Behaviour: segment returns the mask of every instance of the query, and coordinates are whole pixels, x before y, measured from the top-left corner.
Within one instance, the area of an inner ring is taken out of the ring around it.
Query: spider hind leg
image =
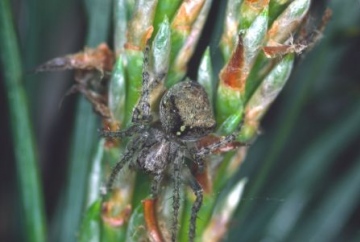
[[[173,183],[174,187],[173,192],[173,214],[171,232],[171,241],[174,242],[176,241],[178,228],[178,219],[180,204],[180,192],[181,172],[181,166],[183,161],[183,157],[182,154],[176,153],[176,156],[174,161],[173,172]]]
[[[196,197],[191,210],[190,222],[189,233],[189,242],[193,242],[195,238],[196,234],[196,222],[198,215],[198,213],[202,205],[203,199],[203,189],[199,182],[196,179],[192,174],[190,170],[187,166],[183,166],[182,172],[182,176],[185,182],[185,179],[187,183],[193,191]]]

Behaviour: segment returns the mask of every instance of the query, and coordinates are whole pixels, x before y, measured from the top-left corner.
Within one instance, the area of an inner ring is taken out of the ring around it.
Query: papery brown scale
[[[280,19],[282,20],[275,21],[271,27],[267,34],[268,44],[268,45],[272,45],[280,43],[282,43],[288,39],[292,34],[295,29],[300,25],[300,21],[296,20],[292,21],[286,20]]]
[[[151,37],[154,29],[153,26],[149,26],[144,33],[140,38],[140,41],[130,37],[134,37],[135,36],[128,35],[128,42],[124,44],[124,48],[130,50],[134,50],[139,51],[143,50],[146,45],[147,42]],[[135,30],[131,30],[131,28],[129,28],[129,31],[133,32]]]
[[[68,56],[70,63],[73,68],[73,69],[90,70],[96,69],[102,72],[105,71],[111,71],[113,67],[114,61],[114,57],[112,52],[105,43],[101,43],[96,49],[86,48],[83,52],[77,53],[78,54]]]
[[[36,72],[50,71],[69,70],[73,69],[78,70],[97,70],[101,72],[107,71],[109,72],[112,70],[115,59],[113,52],[109,48],[106,43],[101,43],[98,47],[94,49],[90,48],[85,48],[84,51],[74,54],[56,58],[49,61],[40,66],[36,70]]]
[[[103,119],[109,119],[111,116],[110,111],[108,107],[106,95],[101,95],[93,91],[89,90],[85,87],[81,85],[77,85],[76,87],[77,91],[78,91],[84,95],[89,101],[92,105],[95,112],[99,114]]]
[[[112,71],[115,60],[115,58],[114,54],[105,43],[103,43],[98,46],[95,58],[97,57],[102,61],[103,69],[103,70],[108,71]]]
[[[190,31],[191,27],[193,23],[196,19],[200,12],[205,2],[205,0],[185,0],[181,5],[177,13],[176,14],[172,23],[172,29],[182,31]]]
[[[261,10],[266,6],[269,4],[269,0],[245,0],[245,3],[243,3],[248,5],[248,6],[257,10]]]
[[[290,45],[280,45],[278,46],[267,46],[263,47],[263,51],[267,58],[272,58],[276,56],[283,55],[287,53],[291,47]]]
[[[149,0],[141,0],[136,2],[135,7],[133,12],[132,17],[128,24],[127,29],[126,36],[127,41],[125,45],[126,49],[139,50],[143,50],[145,47],[148,39],[150,38],[153,31],[153,26],[152,26],[155,13],[158,2],[157,0],[147,1]]]
[[[271,46],[267,46],[263,47],[263,51],[266,56],[266,57],[271,58],[283,56],[286,54],[292,53],[301,54],[301,52],[307,48],[307,46],[302,44],[293,44],[291,45],[285,45]]]
[[[131,43],[125,43],[124,46],[125,49],[130,50],[141,51],[141,48],[140,47],[136,45],[132,45]]]
[[[241,36],[239,36],[239,38],[237,46],[230,59],[227,65],[221,70],[220,74],[220,78],[221,82],[228,86],[229,86],[234,89],[239,89],[242,94],[245,89],[245,75],[243,75],[244,63],[244,50]]]

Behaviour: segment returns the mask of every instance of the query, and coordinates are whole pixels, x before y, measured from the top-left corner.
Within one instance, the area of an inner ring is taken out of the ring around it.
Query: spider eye
[[[166,132],[169,132],[183,139],[187,140],[196,139],[212,132],[216,125],[216,123],[208,97],[205,91],[201,85],[192,81],[185,81],[177,84],[170,88],[164,95],[161,100],[160,107],[160,118],[162,125]]]

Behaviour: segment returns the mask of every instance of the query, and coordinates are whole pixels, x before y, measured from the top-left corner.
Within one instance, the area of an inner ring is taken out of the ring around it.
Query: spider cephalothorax
[[[177,233],[177,220],[180,203],[180,183],[184,182],[194,191],[196,198],[192,208],[189,232],[189,241],[193,241],[195,237],[197,215],[203,201],[203,189],[192,173],[185,160],[193,161],[202,171],[204,157],[221,147],[226,145],[235,140],[236,134],[223,137],[217,142],[199,149],[194,148],[197,141],[213,131],[216,124],[211,106],[204,88],[196,82],[187,80],[174,85],[161,98],[159,110],[159,121],[154,121],[150,111],[149,96],[151,92],[164,76],[152,73],[149,69],[148,59],[149,47],[147,47],[144,54],[144,63],[142,93],[138,104],[134,109],[132,117],[132,126],[123,131],[103,131],[102,136],[107,137],[131,137],[122,158],[113,169],[107,185],[108,190],[112,187],[114,180],[124,165],[128,164],[133,168],[146,172],[152,176],[151,194],[154,199],[158,196],[161,183],[165,177],[173,179],[173,219],[171,231],[172,235],[172,241],[176,241]]]
[[[181,82],[175,85],[166,92],[162,98],[160,105],[160,120],[163,127],[166,132],[175,135],[183,140],[194,140],[202,137],[213,131],[216,125],[211,106],[205,91],[200,84],[192,81],[184,81],[186,82]]]

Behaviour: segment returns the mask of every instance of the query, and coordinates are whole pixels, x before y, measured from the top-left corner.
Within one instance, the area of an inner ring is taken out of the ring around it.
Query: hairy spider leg
[[[236,134],[232,134],[224,137],[219,141],[209,145],[202,148],[198,151],[196,153],[196,161],[200,163],[200,164],[204,161],[199,161],[200,158],[210,154],[215,151],[215,150],[232,142],[236,139],[237,135]],[[198,156],[200,157],[197,157]]]
[[[150,91],[151,74],[149,66],[150,66],[149,61],[150,52],[150,48],[149,44],[147,44],[144,51],[143,65],[142,78],[142,90],[140,99],[137,105],[134,109],[132,117],[132,122],[134,123],[138,123],[142,122],[149,123],[152,121],[152,117],[150,111],[150,101],[149,103],[151,89]]]
[[[167,75],[164,73],[153,73],[150,66],[150,48],[149,44],[147,44],[144,51],[143,65],[142,78],[142,87],[141,96],[139,101],[137,105],[133,110],[132,121],[134,123],[150,123],[152,120],[151,110],[150,103],[150,95],[153,89],[157,87],[165,77]]]
[[[199,173],[203,173],[204,171],[204,166],[205,162],[204,158],[200,155],[197,154],[196,151],[192,150],[191,152],[195,155],[193,155],[194,162],[195,162],[197,166],[197,170]]]
[[[132,159],[136,151],[136,150],[141,149],[144,147],[145,143],[141,138],[142,137],[138,137],[129,142],[129,143],[126,148],[125,153],[122,158],[113,168],[111,173],[106,187],[108,192],[109,191],[111,190],[116,177],[117,177],[118,174],[126,164],[127,163]]]
[[[189,168],[185,165],[181,171],[183,178],[187,183],[193,191],[196,197],[192,207],[190,220],[189,233],[189,242],[193,242],[195,238],[196,232],[196,222],[197,216],[202,204],[203,198],[203,189],[199,182],[196,179],[192,174]]]
[[[203,197],[203,190],[201,186],[193,176],[193,182],[190,183],[190,185],[196,197],[195,201],[192,207],[190,222],[189,235],[189,240],[190,242],[194,241],[194,240],[196,233],[196,223],[197,215],[202,205]]]
[[[209,155],[218,149],[227,145],[230,143],[235,141],[239,134],[243,125],[243,120],[239,125],[238,127],[232,134],[225,136],[220,140],[219,141],[204,147],[203,147],[199,150],[194,152],[194,159],[195,161],[200,167],[203,166],[204,161],[201,159],[205,156]],[[250,144],[246,143],[240,143],[242,147],[243,146],[247,146]]]
[[[180,175],[181,167],[183,163],[183,158],[184,156],[178,152],[175,152],[175,157],[173,169],[173,183],[174,187],[173,194],[173,218],[171,232],[171,240],[174,242],[176,241],[178,228],[178,217],[180,205],[180,185],[181,179]]]
[[[154,200],[155,199],[157,198],[159,193],[160,187],[161,182],[164,176],[162,173],[163,172],[158,172],[154,175],[151,185],[151,194]]]
[[[124,130],[112,131],[102,130],[98,131],[100,132],[100,136],[107,138],[120,138],[129,137],[137,133],[141,132],[144,128],[142,125],[134,125]]]

